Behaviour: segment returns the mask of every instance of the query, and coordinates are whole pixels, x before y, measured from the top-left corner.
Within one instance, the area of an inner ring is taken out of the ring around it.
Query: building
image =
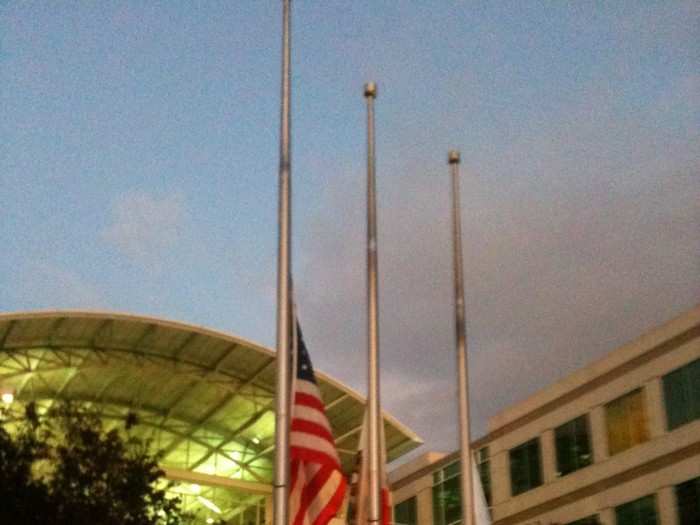
[[[700,306],[639,338],[491,418],[488,434],[472,443],[491,510],[494,525],[590,525],[696,525],[700,524]],[[395,522],[410,525],[451,525],[460,521],[458,452],[450,454],[426,454],[392,472],[391,477],[395,506]]]
[[[71,311],[0,314],[0,420],[9,429],[24,417],[24,407],[29,401],[36,403],[38,413],[45,416],[56,402],[68,401],[93,407],[108,428],[115,428],[134,418],[139,423],[131,429],[132,434],[151,441],[162,454],[161,467],[174,483],[173,489],[184,501],[185,509],[205,522],[217,518],[233,525],[261,525],[270,521],[274,432],[275,352],[242,338],[194,326],[152,318],[121,314]],[[353,469],[364,412],[364,398],[348,387],[322,373],[316,373],[345,472]],[[419,437],[386,413],[385,432],[390,460],[420,445]]]

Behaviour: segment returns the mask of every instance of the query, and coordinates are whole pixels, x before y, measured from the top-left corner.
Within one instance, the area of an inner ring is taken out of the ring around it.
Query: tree
[[[166,497],[166,487],[160,481],[164,474],[158,467],[158,457],[149,454],[148,444],[130,435],[128,431],[136,422],[134,416],[127,417],[126,429],[105,431],[98,416],[94,413],[68,405],[63,405],[51,412],[50,417],[38,418],[34,403],[27,406],[25,419],[17,431],[10,433],[0,421],[0,522],[20,525],[50,524],[61,525],[179,525],[187,521],[179,509],[180,499]]]

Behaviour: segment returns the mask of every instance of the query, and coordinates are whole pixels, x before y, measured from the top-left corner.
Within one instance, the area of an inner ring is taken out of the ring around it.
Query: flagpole
[[[375,160],[374,101],[377,95],[377,87],[373,81],[364,85],[364,94],[367,104],[367,274],[368,328],[368,371],[369,451],[369,509],[368,524],[381,523],[381,496],[379,436],[379,426],[381,422],[379,378],[378,368],[379,356],[378,331],[377,234],[376,205]]]
[[[278,245],[277,324],[276,344],[277,354],[275,424],[275,452],[273,496],[273,525],[288,525],[289,461],[290,377],[291,371],[289,366],[290,348],[290,291],[291,259],[290,255],[291,223],[291,160],[290,156],[291,142],[291,120],[290,103],[291,97],[290,54],[290,25],[291,9],[290,0],[283,0],[282,75],[280,125],[280,143],[278,205]]]
[[[463,273],[463,260],[461,236],[461,213],[459,175],[460,152],[452,149],[448,154],[448,160],[451,170],[453,210],[453,240],[455,311],[456,317],[456,341],[459,396],[459,413],[461,466],[460,471],[461,477],[462,523],[466,525],[474,525],[472,463],[470,439],[468,377]]]

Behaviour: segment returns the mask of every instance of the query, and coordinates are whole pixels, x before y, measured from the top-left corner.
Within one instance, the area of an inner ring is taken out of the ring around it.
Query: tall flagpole
[[[291,123],[290,100],[291,96],[290,57],[290,0],[283,0],[282,77],[280,127],[280,150],[278,204],[278,264],[277,297],[277,354],[275,424],[275,453],[273,499],[273,525],[288,525],[289,461],[290,378],[291,374],[290,363],[291,307],[290,287],[291,263],[290,251],[291,227],[291,160],[290,156],[291,142],[290,129]]]
[[[379,448],[380,444],[379,429],[381,422],[379,378],[378,364],[379,360],[378,325],[377,244],[376,195],[375,170],[374,106],[374,101],[378,93],[375,82],[368,82],[363,89],[367,104],[367,272],[368,316],[368,377],[369,443],[369,503],[368,524],[381,524],[382,517],[380,467],[381,454]]]
[[[459,420],[460,426],[461,478],[462,523],[466,525],[474,525],[472,462],[470,443],[468,376],[466,337],[462,247],[459,172],[460,155],[458,151],[453,150],[448,153],[448,160],[451,170],[453,206],[453,242],[455,299],[457,363],[459,390]]]

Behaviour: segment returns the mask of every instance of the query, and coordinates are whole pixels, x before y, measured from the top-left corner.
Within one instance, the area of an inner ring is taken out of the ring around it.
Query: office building
[[[488,434],[471,444],[491,510],[494,525],[691,525],[700,525],[700,307],[697,307],[505,410],[489,419]],[[453,525],[461,521],[459,486],[459,453],[446,454],[427,453],[391,472],[396,522],[408,525]]]

